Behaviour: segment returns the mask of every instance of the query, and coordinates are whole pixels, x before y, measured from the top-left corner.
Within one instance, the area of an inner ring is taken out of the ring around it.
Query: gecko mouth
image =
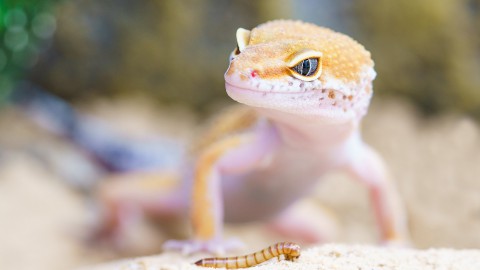
[[[254,107],[272,109],[296,114],[309,115],[322,115],[330,118],[334,114],[338,116],[342,114],[345,115],[352,112],[353,100],[337,90],[329,89],[321,89],[297,92],[291,92],[265,91],[237,86],[226,81],[225,85],[227,93],[231,98],[241,103]]]
[[[275,94],[286,95],[292,95],[305,94],[311,92],[315,92],[319,91],[323,93],[330,93],[330,97],[339,96],[347,96],[343,92],[339,90],[333,89],[319,88],[321,89],[313,88],[302,89],[287,91],[272,89],[268,89],[254,88],[243,86],[239,86],[235,84],[225,81],[225,86],[228,93],[229,90],[236,91],[247,91],[255,93],[261,94],[262,96]]]

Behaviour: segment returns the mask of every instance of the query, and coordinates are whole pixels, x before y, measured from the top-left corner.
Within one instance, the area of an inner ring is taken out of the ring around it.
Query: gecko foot
[[[405,248],[412,247],[412,244],[407,237],[394,237],[396,238],[392,238],[384,240],[382,243],[383,246],[392,247]]]
[[[187,255],[200,252],[205,252],[210,253],[216,255],[224,255],[227,251],[239,249],[243,248],[244,244],[240,240],[235,238],[229,239],[222,239],[200,240],[169,240],[163,244],[163,250],[177,251],[181,252],[183,255]]]

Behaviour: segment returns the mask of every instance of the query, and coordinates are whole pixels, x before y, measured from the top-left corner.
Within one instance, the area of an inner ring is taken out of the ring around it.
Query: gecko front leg
[[[223,203],[223,197],[221,193],[221,181],[224,176],[244,173],[254,169],[274,150],[278,140],[277,130],[266,121],[259,121],[253,131],[229,136],[211,145],[200,155],[196,164],[193,185],[193,193],[191,213],[192,226],[194,236],[192,240],[181,241],[173,240],[167,241],[164,245],[165,249],[181,250],[183,254],[203,251],[220,254],[230,249],[238,247],[239,241],[222,239],[224,214]]]
[[[366,185],[369,190],[369,194],[381,235],[382,240],[388,245],[397,245],[404,246],[409,244],[409,240],[406,223],[405,212],[398,193],[392,182],[386,167],[381,157],[371,148],[363,142],[360,139],[354,150],[354,154],[347,167],[347,171],[354,177]]]

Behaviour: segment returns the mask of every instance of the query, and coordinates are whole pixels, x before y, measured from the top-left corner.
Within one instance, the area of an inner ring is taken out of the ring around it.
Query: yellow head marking
[[[273,21],[258,26],[250,31],[242,29],[237,30],[237,41],[241,53],[235,57],[228,72],[229,75],[236,71],[250,68],[258,71],[259,78],[268,79],[276,79],[286,76],[295,76],[291,71],[292,59],[298,59],[303,53],[316,52],[322,61],[321,71],[317,79],[322,80],[323,75],[332,77],[345,82],[356,82],[360,81],[361,71],[366,67],[373,67],[373,62],[370,57],[370,53],[361,45],[349,37],[326,28],[307,23],[296,21]]]
[[[248,31],[240,28],[237,32],[238,49],[232,55],[229,68],[225,75],[227,94],[237,101],[255,107],[266,108],[284,112],[306,115],[322,115],[330,119],[348,119],[354,117],[360,119],[367,110],[372,93],[371,84],[376,75],[370,54],[364,47],[348,36],[312,24],[295,21],[278,20],[265,23]]]

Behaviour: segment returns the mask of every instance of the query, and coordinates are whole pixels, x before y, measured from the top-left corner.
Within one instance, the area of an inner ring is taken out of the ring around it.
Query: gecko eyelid
[[[237,45],[236,47],[230,55],[229,59],[231,61],[238,55],[243,51],[248,44],[250,39],[250,31],[242,28],[238,28],[236,34]]]
[[[242,52],[249,43],[250,39],[250,31],[242,28],[238,28],[236,33],[237,47],[239,53]]]

